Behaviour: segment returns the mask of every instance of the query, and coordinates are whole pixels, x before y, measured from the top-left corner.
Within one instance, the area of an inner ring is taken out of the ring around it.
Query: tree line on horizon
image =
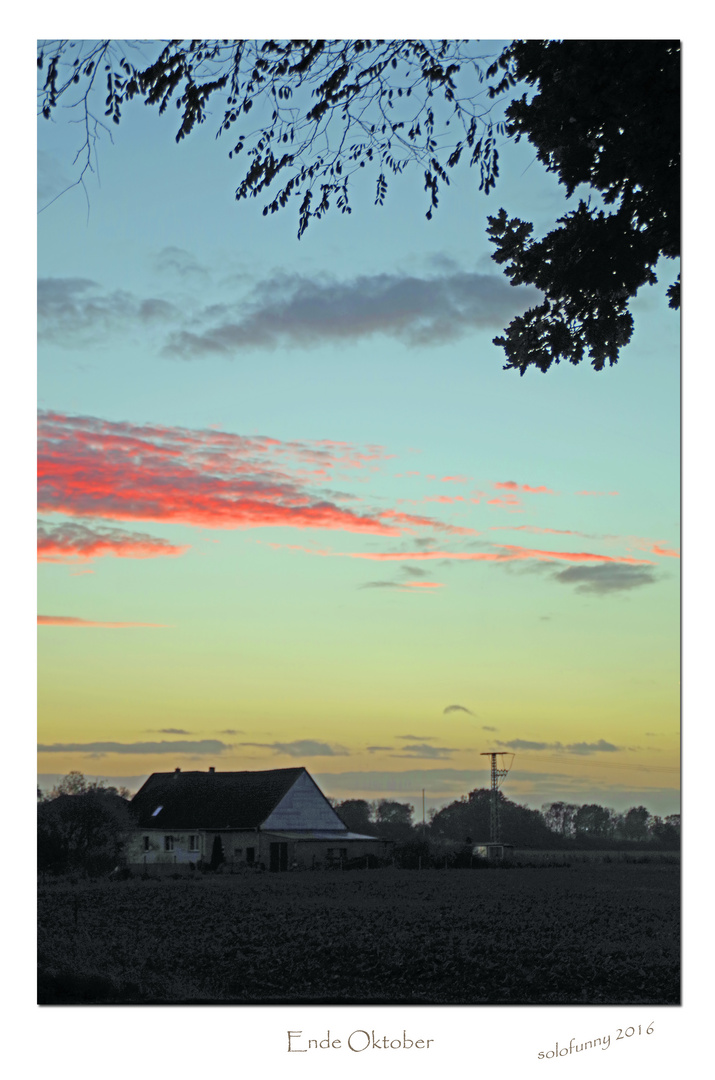
[[[645,843],[665,848],[677,848],[680,841],[680,814],[659,817],[640,804],[621,813],[595,803],[579,804],[557,801],[545,803],[539,811],[513,802],[499,792],[502,841],[516,847],[547,848],[603,845],[607,843]],[[425,823],[413,822],[414,806],[385,799],[369,802],[363,799],[351,799],[333,803],[335,810],[351,831],[375,833],[397,842],[418,839],[440,844],[472,844],[490,840],[491,789],[481,788],[472,791],[438,810],[431,810]]]
[[[38,788],[38,871],[58,873],[81,870],[92,875],[111,871],[121,863],[125,835],[133,826],[129,789],[88,781],[79,771],[72,771],[47,794]],[[680,815],[653,816],[644,805],[635,806],[622,813],[598,804],[578,804],[559,801],[544,804],[540,811],[515,803],[499,792],[502,840],[518,849],[544,850],[615,849],[678,850],[680,843]],[[436,811],[431,810],[427,822],[414,822],[414,805],[388,799],[369,801],[363,799],[329,800],[349,831],[379,836],[394,843],[394,857],[409,866],[414,855],[438,852],[441,857],[457,860],[475,845],[490,839],[491,790],[483,788],[474,790]]]

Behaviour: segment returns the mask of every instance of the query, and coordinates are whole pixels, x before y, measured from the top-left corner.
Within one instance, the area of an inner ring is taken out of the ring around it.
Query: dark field
[[[311,872],[181,879],[73,882],[48,879],[40,885],[38,903],[39,1003],[224,1003],[599,1004],[676,1004],[679,1000],[679,864],[665,862],[643,864],[586,862],[570,866],[469,870]]]

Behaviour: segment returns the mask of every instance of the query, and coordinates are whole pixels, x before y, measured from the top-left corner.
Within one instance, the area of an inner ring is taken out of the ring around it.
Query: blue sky
[[[235,203],[239,173],[210,120],[178,148],[173,140],[176,119],[135,105],[99,151],[99,175],[67,192],[38,216],[40,335],[38,397],[43,416],[62,416],[53,434],[54,465],[62,475],[83,423],[123,440],[158,429],[169,443],[187,432],[205,448],[210,434],[276,440],[261,463],[263,482],[278,475],[348,511],[399,524],[398,534],[274,523],[226,528],[207,510],[138,511],[107,496],[100,515],[70,494],[40,513],[46,536],[73,536],[75,558],[54,555],[40,566],[40,716],[41,774],[68,769],[128,778],[175,764],[148,752],[106,754],[94,744],[151,742],[154,732],[188,731],[198,742],[234,731],[217,767],[258,768],[304,763],[334,797],[395,795],[407,784],[410,799],[427,786],[433,806],[458,796],[445,769],[485,782],[477,756],[490,740],[521,746],[510,796],[537,806],[553,798],[678,810],[679,321],[663,297],[677,269],[664,266],[660,282],[633,302],[636,330],[617,367],[595,374],[587,364],[520,376],[502,370],[503,355],[491,340],[531,299],[511,286],[491,261],[485,220],[502,206],[545,230],[569,205],[525,145],[503,147],[502,178],[488,198],[478,193],[474,173],[458,171],[431,222],[419,176],[394,179],[383,208],[373,206],[373,187],[355,190],[352,216],[330,215],[296,240],[297,215],[289,211],[263,218],[260,201]],[[39,175],[43,204],[72,177],[74,129],[42,121],[39,130]],[[114,554],[77,555],[77,538],[88,534],[115,542]],[[508,550],[536,553],[497,566],[465,558]],[[620,565],[607,573],[606,562],[577,566],[582,553]],[[314,471],[320,454],[327,455],[330,480]],[[563,748],[583,743],[594,749],[582,757]]]

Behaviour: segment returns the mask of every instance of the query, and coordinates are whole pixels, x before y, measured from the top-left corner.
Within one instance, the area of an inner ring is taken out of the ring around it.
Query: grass
[[[676,1003],[679,999],[679,865],[669,860],[642,864],[588,860],[574,865],[497,868],[475,873],[465,870],[312,872],[238,877],[209,875],[194,879],[135,879],[117,882],[48,880],[40,884],[38,903],[39,998],[40,1004],[132,1002],[334,1003],[517,1004]]]

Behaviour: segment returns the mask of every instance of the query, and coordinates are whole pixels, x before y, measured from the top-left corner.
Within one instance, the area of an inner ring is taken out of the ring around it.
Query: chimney
[[[211,766],[208,768],[209,773],[215,773],[215,767]]]
[[[174,779],[177,779],[179,774],[181,773],[181,769],[177,767],[174,771]]]

